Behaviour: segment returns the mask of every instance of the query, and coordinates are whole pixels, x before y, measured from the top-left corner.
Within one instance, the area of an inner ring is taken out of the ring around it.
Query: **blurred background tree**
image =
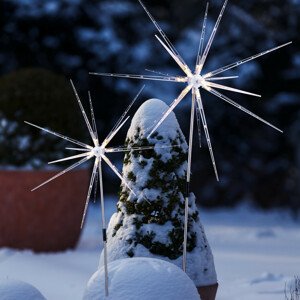
[[[218,206],[232,206],[241,201],[247,200],[263,208],[278,207],[289,207],[296,215],[300,207],[300,145],[299,141],[300,127],[300,52],[299,48],[300,16],[300,2],[296,0],[262,0],[244,1],[230,0],[207,62],[206,72],[293,39],[293,45],[233,70],[232,74],[241,76],[232,82],[233,86],[263,94],[263,99],[259,100],[242,95],[233,95],[235,100],[284,130],[283,136],[204,92],[204,103],[221,180],[216,183],[205,142],[201,150],[194,151],[193,172],[193,189],[199,196],[200,204],[211,207]],[[131,73],[140,74],[146,68],[178,75],[178,69],[153,36],[156,30],[136,0],[44,0],[2,0],[0,4],[0,74],[4,75],[20,68],[29,67],[44,68],[73,79],[82,91],[91,90],[95,104],[97,123],[101,136],[105,136],[141,85],[140,81],[101,78],[87,75],[89,71]],[[174,1],[152,0],[145,3],[174,43],[189,65],[194,65],[206,2],[199,0]],[[170,103],[179,92],[181,86],[152,82],[147,84],[144,97],[156,97]],[[212,28],[222,5],[222,0],[210,0],[208,34]],[[189,116],[189,102],[187,101],[175,110],[186,135]],[[123,144],[122,134],[114,142]],[[110,183],[111,192],[117,187]],[[109,172],[105,179],[110,181]]]
[[[45,162],[52,161],[70,155],[70,151],[64,148],[69,144],[64,140],[58,139],[49,134],[25,124],[24,120],[49,128],[57,132],[67,131],[69,135],[75,137],[80,140],[87,140],[85,135],[83,126],[78,126],[78,120],[80,118],[80,111],[74,99],[74,94],[71,86],[63,76],[59,76],[48,70],[36,68],[25,68],[5,75],[0,78],[0,148],[0,164],[2,167],[9,168],[15,167],[19,168],[40,169],[45,169]]]

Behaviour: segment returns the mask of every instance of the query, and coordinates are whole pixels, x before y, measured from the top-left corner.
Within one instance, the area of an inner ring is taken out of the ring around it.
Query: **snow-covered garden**
[[[300,241],[299,223],[292,220],[288,213],[276,211],[266,213],[255,210],[245,204],[234,210],[226,210],[222,209],[214,211],[200,210],[200,217],[205,227],[207,235],[214,253],[215,263],[218,276],[219,286],[217,300],[284,300],[285,285],[293,281],[294,276],[299,274],[300,262]],[[101,229],[99,223],[100,213],[99,204],[92,204],[89,209],[86,226],[83,231],[79,244],[75,250],[51,254],[35,254],[28,250],[20,251],[1,248],[0,253],[0,277],[1,281],[16,279],[30,283],[34,286],[49,300],[81,300],[89,279],[98,268],[101,250]],[[116,211],[116,199],[107,197],[107,219]],[[140,278],[140,282],[136,282],[139,288],[142,284],[143,278]]]
[[[300,247],[298,185],[299,179],[298,122],[288,120],[288,124],[269,122],[271,115],[275,120],[279,105],[276,100],[258,115],[240,104],[239,95],[262,97],[244,83],[259,73],[256,59],[279,50],[287,51],[293,42],[282,35],[279,40],[266,41],[267,47],[245,58],[237,58],[230,63],[219,65],[219,53],[208,64],[214,42],[229,0],[222,1],[218,15],[208,17],[209,3],[204,8],[201,30],[187,27],[175,48],[142,1],[138,0],[140,7],[150,19],[153,29],[157,30],[156,41],[178,69],[165,67],[164,72],[149,70],[153,74],[131,73],[102,73],[115,71],[115,65],[107,60],[107,65],[89,64],[90,71],[82,70],[76,76],[84,82],[88,74],[106,90],[114,90],[106,104],[114,109],[112,129],[104,136],[108,124],[96,113],[102,112],[97,105],[96,84],[83,96],[83,87],[71,80],[69,90],[63,77],[39,68],[17,71],[5,76],[0,82],[0,105],[0,159],[0,300],[122,300],[263,300],[300,300]],[[231,120],[234,130],[240,127],[237,117],[223,119],[223,110],[218,110],[214,104],[207,105],[211,97],[221,103],[258,122],[257,126],[274,130],[268,137],[265,131],[241,130],[242,135],[237,139],[224,129]],[[116,13],[134,19],[130,13],[136,13],[136,7],[128,2],[114,6],[107,6],[108,0],[96,7],[104,9],[99,26],[105,31],[104,38],[113,42],[117,41],[110,18]],[[131,109],[146,90],[143,86],[116,123],[120,106],[113,94],[133,92],[132,80],[150,81],[150,100],[144,99],[134,114]],[[53,16],[59,5],[55,2],[45,7],[45,11],[33,10],[27,0],[19,6],[25,9],[19,16],[29,18],[45,14]],[[136,36],[142,42],[133,56],[136,63],[156,56],[146,38]],[[293,144],[293,151],[283,146],[278,151],[289,159],[266,154],[276,145],[284,128],[289,128],[288,140]],[[76,33],[79,39],[97,40],[100,32],[91,33],[88,26]],[[231,182],[237,167],[250,159],[245,176]],[[244,143],[250,134],[259,152],[265,152],[264,159],[256,159],[252,148]],[[60,61],[67,60],[70,68],[81,65],[82,57],[60,56]],[[120,44],[112,48],[105,42],[101,54],[122,52]],[[226,41],[236,34],[235,39],[241,36],[240,30],[230,30],[220,41]],[[125,139],[120,138],[120,134],[129,120],[128,111],[133,116]],[[220,143],[214,148],[216,141],[210,131],[212,123],[213,132],[218,127]],[[177,84],[179,88],[153,89],[153,82],[160,86]],[[80,110],[69,105],[70,89]],[[224,141],[234,144],[238,151],[225,150]],[[193,159],[200,149],[207,155],[205,159]],[[121,180],[119,192],[110,174]],[[155,59],[155,66],[165,66],[165,59]],[[198,40],[193,59],[190,45]],[[247,24],[257,24],[239,13]],[[239,8],[233,5],[232,14],[239,12]],[[215,181],[205,180],[214,173]],[[185,113],[176,115],[178,106]],[[84,127],[77,122],[82,116]],[[76,17],[74,11],[70,10],[68,15]],[[122,145],[114,146],[116,141],[122,141]],[[239,76],[244,78],[234,86]],[[219,153],[223,154],[223,160],[218,160]],[[126,35],[130,35],[131,29],[127,28]],[[30,31],[36,37],[38,31]],[[61,8],[65,11],[70,3]],[[254,100],[249,107],[257,105]],[[116,81],[115,85],[105,83]]]

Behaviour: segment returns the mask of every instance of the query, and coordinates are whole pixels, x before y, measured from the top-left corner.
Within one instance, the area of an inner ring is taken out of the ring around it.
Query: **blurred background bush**
[[[24,124],[24,120],[45,127],[49,128],[57,132],[68,132],[69,135],[80,139],[86,138],[83,126],[78,126],[78,120],[80,118],[80,112],[74,100],[74,95],[71,86],[63,76],[59,76],[48,70],[35,68],[30,69],[29,68],[11,72],[7,75],[3,75],[0,79],[0,141],[1,145],[0,150],[0,165],[5,168],[45,169],[46,162],[58,159],[70,154],[70,150],[64,149],[68,144],[65,140],[59,139],[53,136],[31,126]]]
[[[220,206],[232,206],[245,199],[263,208],[278,207],[287,207],[296,215],[300,208],[300,85],[300,53],[299,49],[300,15],[300,0],[258,0],[244,1],[230,0],[204,70],[209,71],[293,39],[293,45],[242,66],[231,72],[240,76],[230,85],[262,94],[262,101],[242,95],[226,93],[230,97],[284,130],[284,134],[280,134],[207,93],[203,93],[204,103],[221,180],[218,184],[214,176],[205,142],[201,151],[195,143],[193,167],[193,190],[197,193],[199,204],[211,207]],[[53,113],[47,107],[54,104],[47,102],[31,101],[31,95],[37,93],[41,87],[41,78],[32,76],[31,83],[24,86],[27,74],[15,71],[22,68],[42,68],[74,80],[84,98],[88,89],[92,92],[100,136],[105,137],[119,116],[142,84],[140,81],[113,79],[89,76],[88,71],[143,74],[147,68],[180,75],[179,70],[154,37],[155,28],[136,0],[44,0],[2,0],[0,4],[0,75],[0,112],[9,111],[12,118],[17,121],[29,118],[17,115],[19,110],[42,109],[43,113],[30,120],[42,126],[46,125],[56,130],[60,129]],[[145,2],[189,65],[194,65],[199,42],[204,11],[206,2],[199,0],[179,1],[154,0]],[[68,115],[61,132],[79,139],[80,134],[72,127],[70,111],[76,111],[74,97],[68,94],[72,91],[53,79],[51,100],[57,98],[57,113]],[[147,81],[147,87],[139,104],[149,97],[160,98],[169,104],[179,92],[183,85]],[[3,125],[0,121],[1,163],[21,164],[17,154],[6,153],[13,138],[3,135]],[[186,101],[175,110],[187,136],[190,101]],[[221,0],[210,0],[208,29],[210,33],[222,5]],[[106,192],[115,192],[119,183],[107,172],[105,179],[111,183],[106,186]],[[114,143],[123,144],[125,135],[119,134]],[[46,163],[51,157],[46,153],[40,159]],[[21,136],[24,132],[23,125],[17,128]]]

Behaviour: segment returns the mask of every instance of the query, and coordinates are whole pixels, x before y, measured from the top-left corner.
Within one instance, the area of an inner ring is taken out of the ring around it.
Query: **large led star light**
[[[190,69],[161,28],[147,9],[141,0],[138,0],[157,29],[161,37],[155,35],[156,38],[177,64],[184,74],[183,76],[169,76],[161,73],[157,76],[124,74],[102,73],[89,73],[96,75],[126,78],[152,80],[160,81],[179,82],[183,83],[185,86],[177,98],[171,104],[169,108],[162,116],[150,131],[149,136],[153,133],[174,109],[185,97],[190,92],[192,93],[191,114],[190,122],[189,145],[187,177],[188,184],[190,180],[193,136],[195,110],[197,114],[199,134],[202,123],[216,179],[219,180],[218,174],[207,123],[203,104],[200,91],[203,89],[242,111],[280,132],[283,132],[278,128],[221,93],[219,90],[225,90],[257,97],[262,97],[259,95],[238,89],[222,84],[216,83],[216,81],[221,81],[238,77],[236,76],[215,76],[224,72],[237,67],[252,60],[288,45],[292,43],[291,41],[236,62],[203,74],[203,68],[222,18],[228,0],[225,0],[220,13],[205,47],[204,43],[208,10],[208,3],[206,7],[196,62],[194,71]],[[185,271],[186,251],[187,223],[188,197],[189,193],[187,184],[185,234],[183,260],[183,268]]]
[[[81,148],[66,148],[81,153],[79,154],[50,162],[48,163],[51,164],[69,160],[77,159],[81,159],[33,189],[32,191],[37,189],[86,162],[91,159],[94,159],[94,163],[91,177],[81,224],[81,228],[83,226],[92,190],[94,185],[97,189],[97,180],[94,180],[99,177],[99,185],[101,205],[102,221],[104,252],[105,280],[106,295],[108,295],[108,280],[107,257],[107,247],[106,226],[103,189],[102,170],[102,161],[104,161],[129,189],[134,195],[135,193],[128,184],[126,180],[112,163],[106,155],[110,153],[134,151],[135,150],[139,151],[151,149],[154,149],[154,146],[135,147],[126,148],[128,147],[107,147],[110,142],[123,126],[130,116],[126,117],[127,113],[142,91],[144,86],[130,104],[112,130],[102,143],[99,141],[91,98],[89,92],[89,100],[92,122],[92,126],[84,109],[80,99],[72,81],[71,84],[84,119],[91,138],[93,142],[92,146],[81,142],[53,131],[25,121],[28,124],[65,140],[78,146]]]
[[[207,124],[200,92],[202,88],[221,99],[262,122],[281,132],[281,130],[229,98],[217,90],[226,90],[258,97],[262,96],[221,84],[214,82],[239,77],[237,76],[232,76],[214,77],[217,75],[241,65],[271,52],[279,49],[292,43],[292,42],[286,43],[244,59],[240,61],[230,64],[207,73],[202,72],[204,66],[216,33],[228,1],[229,0],[225,0],[222,8],[206,46],[203,52],[208,9],[208,3],[206,7],[201,36],[198,52],[196,65],[194,71],[189,68],[161,28],[147,9],[141,0],[138,0],[158,30],[163,40],[155,34],[155,36],[164,48],[175,61],[185,74],[184,76],[162,76],[140,75],[126,74],[98,73],[90,72],[90,74],[95,75],[126,78],[176,82],[180,82],[186,85],[178,97],[173,102],[156,125],[152,129],[149,136],[153,133],[166,118],[169,114],[184,98],[191,90],[192,94],[192,116],[196,105],[202,122],[216,177],[218,181],[218,175]]]

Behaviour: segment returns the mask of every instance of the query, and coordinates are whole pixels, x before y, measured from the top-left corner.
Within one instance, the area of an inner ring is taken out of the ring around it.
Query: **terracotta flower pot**
[[[0,247],[8,247],[22,249],[31,249],[38,252],[59,251],[75,247],[80,235],[80,225],[85,202],[89,178],[89,172],[85,169],[70,172],[37,190],[31,193],[31,189],[56,174],[56,171],[0,171]]]

